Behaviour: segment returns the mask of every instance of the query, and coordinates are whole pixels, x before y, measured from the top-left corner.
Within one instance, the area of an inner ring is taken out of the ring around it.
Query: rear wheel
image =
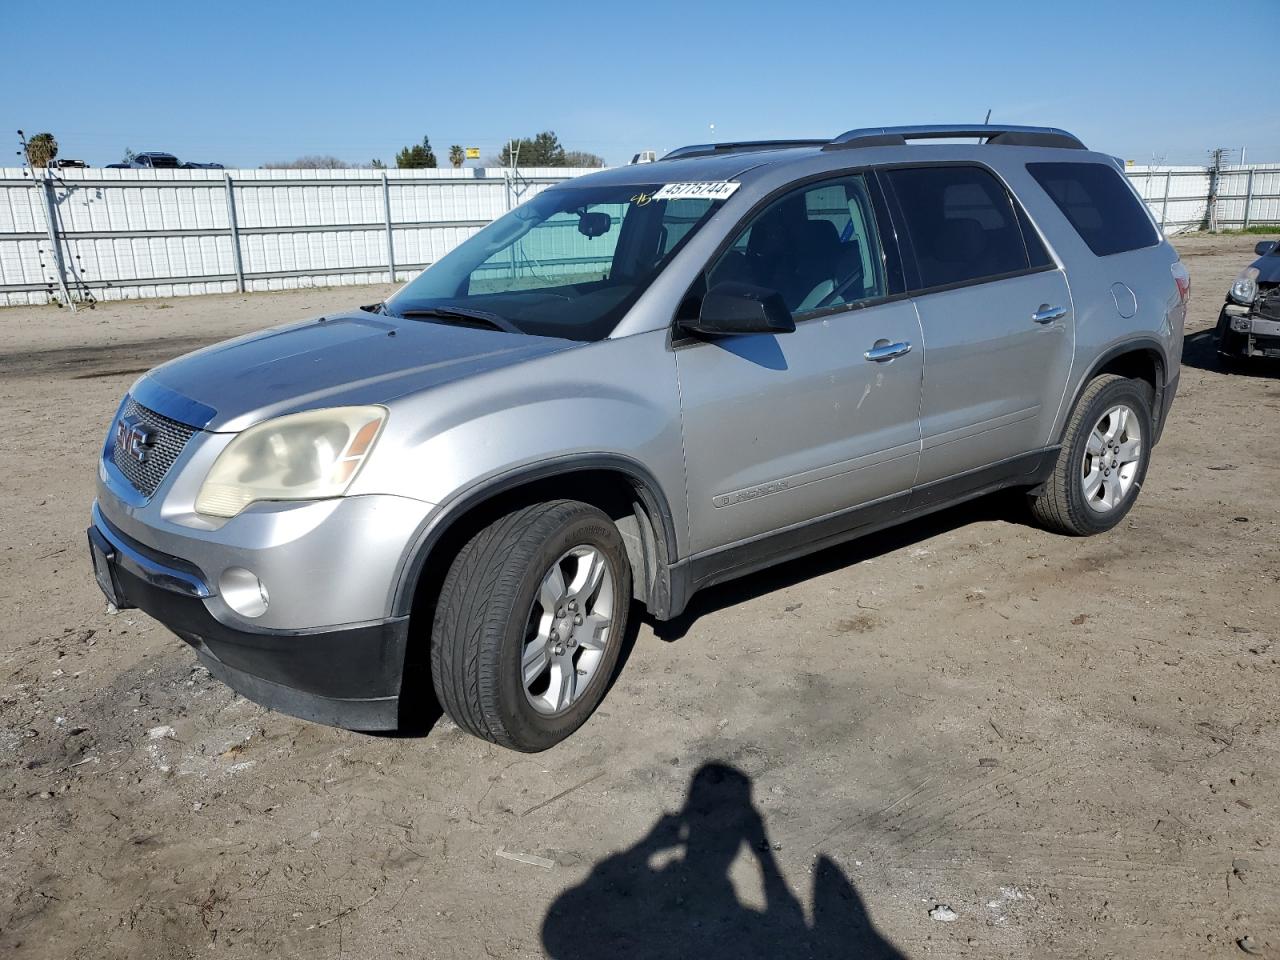
[[[1089,383],[1072,412],[1053,474],[1045,484],[1042,493],[1032,498],[1032,512],[1039,523],[1051,530],[1076,535],[1092,535],[1113,528],[1131,508],[1145,478],[1153,433],[1150,387],[1139,381],[1114,375],[1103,375]]]
[[[477,533],[459,552],[445,579],[436,608],[431,641],[431,665],[434,686],[442,708],[463,730],[509,748],[531,752],[551,747],[582,725],[600,702],[615,667],[627,622],[631,592],[631,573],[621,536],[607,514],[586,503],[564,500],[532,505],[508,514]]]

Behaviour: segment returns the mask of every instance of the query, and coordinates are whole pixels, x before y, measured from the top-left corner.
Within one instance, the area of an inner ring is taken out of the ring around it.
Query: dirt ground
[[[84,543],[96,456],[116,402],[139,371],[208,341],[380,297],[368,288],[108,304],[76,315],[49,307],[0,310],[0,619],[0,955],[16,958],[355,957],[1235,957],[1248,951],[1280,958],[1280,498],[1280,380],[1274,367],[1229,374],[1218,370],[1207,337],[1225,289],[1259,238],[1190,236],[1177,242],[1193,276],[1193,306],[1179,396],[1138,505],[1116,531],[1091,539],[1058,538],[1027,525],[1007,498],[989,499],[705,593],[677,624],[641,625],[620,676],[598,714],[568,742],[540,756],[515,755],[468,737],[443,719],[422,735],[372,738],[266,712],[210,679],[185,646],[137,610],[108,616],[90,570]],[[930,918],[944,904],[954,920]]]

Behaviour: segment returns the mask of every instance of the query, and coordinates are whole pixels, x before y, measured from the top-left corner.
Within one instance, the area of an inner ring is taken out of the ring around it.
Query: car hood
[[[1273,254],[1268,254],[1255,260],[1251,265],[1259,270],[1258,282],[1265,283],[1280,283],[1280,256]]]
[[[181,422],[208,430],[234,432],[271,417],[304,410],[337,405],[387,403],[403,395],[581,345],[577,342],[402,319],[356,311],[269,330],[217,344],[186,355],[151,370],[130,391],[140,403]]]

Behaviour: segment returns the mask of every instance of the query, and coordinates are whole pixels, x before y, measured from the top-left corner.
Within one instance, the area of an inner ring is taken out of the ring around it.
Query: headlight
[[[233,517],[255,501],[306,500],[343,496],[376,441],[388,412],[378,405],[324,409],[284,416],[254,426],[237,435],[218,457],[203,483],[195,504],[197,512],[211,516]]]
[[[1230,288],[1229,297],[1238,303],[1246,305],[1252,304],[1257,294],[1257,279],[1259,272],[1258,268],[1250,267],[1242,271]]]

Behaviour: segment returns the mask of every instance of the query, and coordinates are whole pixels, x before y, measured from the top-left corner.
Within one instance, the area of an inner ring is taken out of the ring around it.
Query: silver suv
[[[1189,276],[1114,163],[1059,129],[949,126],[853,130],[831,140],[690,145],[655,163],[616,168],[551,187],[471,237],[384,303],[284,326],[202,350],[149,371],[124,397],[102,452],[90,540],[97,580],[116,607],[139,606],[193,646],[213,674],[254,700],[298,716],[357,729],[390,729],[431,693],[464,730],[527,752],[551,747],[583,723],[602,699],[637,607],[657,619],[676,617],[700,588],[1005,487],[1026,490],[1034,516],[1051,529],[1084,536],[1113,528],[1136,499],[1176,390]]]

